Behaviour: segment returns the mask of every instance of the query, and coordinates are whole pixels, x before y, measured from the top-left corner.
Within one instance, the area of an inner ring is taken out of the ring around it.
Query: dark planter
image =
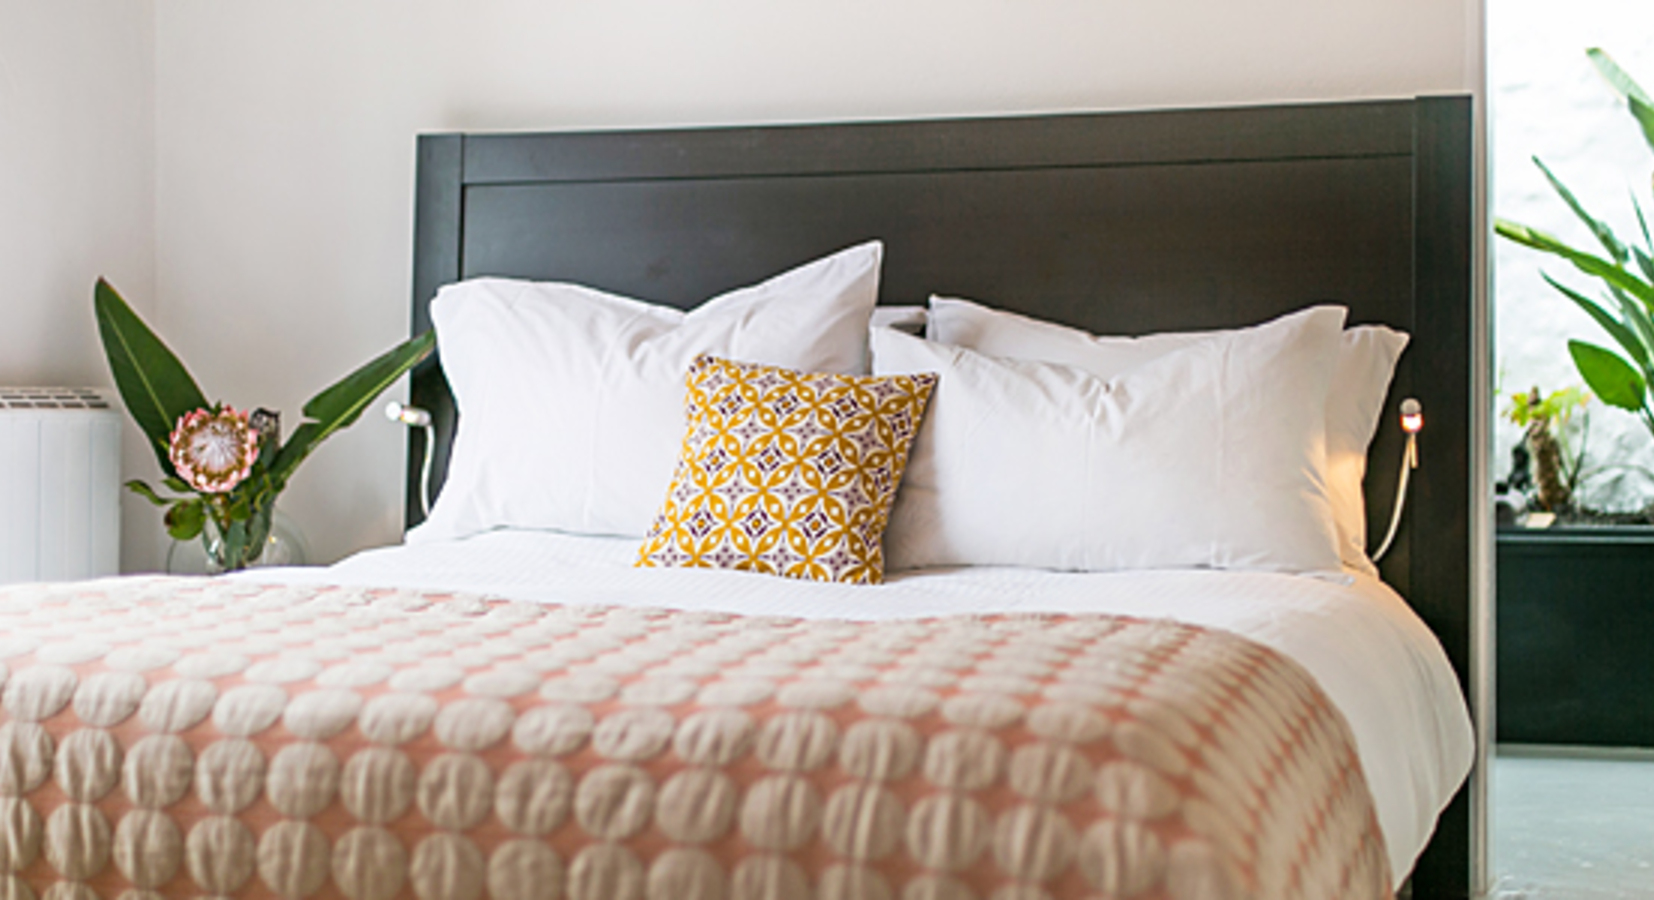
[[[1654,747],[1654,528],[1569,528],[1539,531],[1500,531],[1497,536],[1497,737],[1501,742]]]

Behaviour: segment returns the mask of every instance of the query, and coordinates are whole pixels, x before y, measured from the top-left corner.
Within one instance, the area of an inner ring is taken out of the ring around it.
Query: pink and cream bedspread
[[[1179,624],[1099,615],[984,616],[874,623],[523,603],[463,595],[154,578],[0,589],[0,898],[185,896],[621,900],[804,900],[1035,900],[1039,898],[1363,898],[1391,896],[1386,853],[1348,727],[1311,678],[1286,657],[1228,633]]]

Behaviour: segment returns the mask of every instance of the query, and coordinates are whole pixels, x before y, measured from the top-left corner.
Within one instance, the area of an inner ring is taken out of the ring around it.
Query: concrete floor
[[[1498,900],[1607,900],[1611,898],[1654,898],[1654,751],[1608,751],[1500,746],[1494,761],[1492,795],[1494,897]]]

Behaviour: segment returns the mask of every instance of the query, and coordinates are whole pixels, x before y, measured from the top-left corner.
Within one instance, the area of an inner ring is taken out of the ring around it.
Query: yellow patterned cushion
[[[668,495],[640,550],[637,566],[729,568],[826,581],[878,584],[884,578],[881,539],[910,448],[936,381],[936,375],[861,376],[809,373],[700,356],[687,372],[686,438]]]

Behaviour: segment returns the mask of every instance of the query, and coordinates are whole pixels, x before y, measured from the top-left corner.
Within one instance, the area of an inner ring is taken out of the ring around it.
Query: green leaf
[[[1636,215],[1640,232],[1643,240],[1643,248],[1635,248],[1640,264],[1643,268],[1645,277],[1654,282],[1654,270],[1651,266],[1649,260],[1654,259],[1650,254],[1654,252],[1654,240],[1651,240],[1649,228],[1641,206],[1634,191],[1629,196]]]
[[[126,488],[144,498],[156,506],[166,506],[170,501],[161,497],[146,483],[140,480],[132,480],[125,483]]]
[[[372,402],[411,368],[426,358],[435,347],[435,333],[427,331],[372,360],[313,397],[302,409],[308,420],[297,427],[269,467],[278,491],[283,487],[299,464],[324,440],[335,432],[353,423]]]
[[[1588,227],[1618,264],[1623,265],[1629,260],[1628,250],[1608,226],[1588,213],[1573,194],[1549,169],[1538,157],[1533,157],[1533,162],[1541,171],[1553,189],[1582,222]]]
[[[1505,414],[1507,419],[1519,427],[1525,428],[1532,419],[1534,405],[1528,392],[1517,392],[1510,395],[1510,406]]]
[[[315,422],[303,422],[290,436],[270,467],[271,476],[278,490],[283,488],[293,472],[325,437],[319,424]]]
[[[268,470],[273,464],[276,457],[280,451],[280,446],[273,436],[268,437],[261,437],[259,453],[257,460],[257,464]]]
[[[1605,51],[1597,47],[1587,48],[1586,54],[1602,76],[1623,96],[1629,99],[1636,99],[1646,105],[1654,106],[1654,100],[1643,90],[1639,84],[1621,69]]]
[[[199,387],[178,359],[106,281],[99,279],[94,290],[94,307],[100,334],[116,386],[128,410],[153,447],[163,472],[171,476],[174,471],[165,449],[169,436],[179,417],[208,404]]]
[[[222,560],[227,570],[233,571],[243,569],[257,562],[265,548],[269,535],[272,511],[266,506],[248,516],[232,520],[223,526],[220,536],[222,541]]]
[[[169,476],[163,480],[163,485],[177,493],[188,493],[193,489],[180,478],[173,476]]]
[[[251,502],[245,492],[238,491],[231,495],[230,502],[227,507],[226,512],[227,517],[230,522],[244,521],[250,518],[252,514]]]
[[[199,536],[204,527],[206,513],[203,501],[197,499],[178,502],[167,511],[164,520],[168,534],[175,540],[186,541]]]
[[[1606,403],[1618,408],[1634,412],[1642,410],[1646,402],[1647,382],[1627,361],[1607,349],[1582,341],[1570,340],[1568,346],[1576,367],[1592,391]]]
[[[1654,282],[1654,257],[1640,248],[1633,246],[1630,249],[1645,279]]]
[[[228,570],[233,571],[245,568],[246,562],[246,527],[245,522],[235,522],[224,528],[221,537],[224,546],[223,559]]]
[[[1654,150],[1654,100],[1600,48],[1589,48],[1586,53],[1600,73],[1628,102],[1631,113],[1641,127],[1647,144]]]
[[[1650,363],[1649,349],[1645,345],[1642,337],[1592,300],[1558,282],[1545,273],[1541,273],[1542,278],[1554,288],[1572,300],[1588,314],[1624,348],[1645,372],[1649,369]],[[1634,303],[1624,302],[1622,308],[1636,309]]]
[[[1495,231],[1502,237],[1535,249],[1566,259],[1581,271],[1628,292],[1647,306],[1654,307],[1654,285],[1643,281],[1625,270],[1597,256],[1577,250],[1554,236],[1504,219],[1495,222]]]
[[[272,514],[267,510],[262,514],[254,515],[245,524],[245,547],[246,561],[250,564],[257,561],[261,557],[269,538],[272,520]]]
[[[1617,288],[1610,288],[1610,292],[1618,304],[1621,316],[1620,321],[1628,327],[1639,340],[1642,347],[1647,348],[1648,362],[1644,362],[1627,346],[1628,352],[1642,365],[1645,379],[1654,380],[1654,318],[1645,306]]]

